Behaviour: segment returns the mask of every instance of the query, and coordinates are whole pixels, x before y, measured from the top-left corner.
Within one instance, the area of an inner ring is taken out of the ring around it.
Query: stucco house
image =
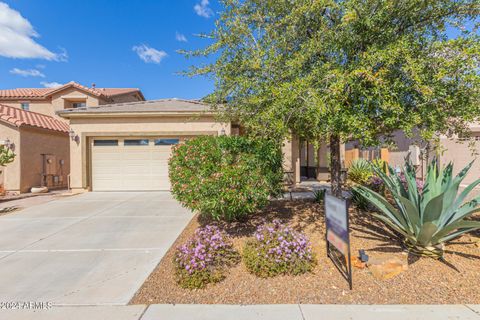
[[[0,90],[0,103],[6,105],[51,116],[56,117],[56,111],[72,108],[101,105],[105,104],[138,101],[144,101],[145,99],[141,91],[137,88],[98,88],[94,85],[87,87],[73,81],[59,87],[53,88],[21,88]]]
[[[220,123],[215,118],[215,114],[209,110],[208,106],[198,101],[171,99],[124,103],[62,110],[57,112],[58,115],[68,120],[74,137],[70,142],[71,178],[71,189],[76,190],[89,190],[98,191],[169,190],[168,163],[172,146],[188,138],[200,135],[212,135],[231,134],[232,128],[231,123]]]
[[[240,134],[239,126],[230,122],[224,123],[218,121],[215,113],[208,105],[197,100],[163,99],[157,100],[103,105],[94,107],[84,107],[57,111],[58,115],[69,121],[71,132],[74,137],[70,142],[71,180],[71,188],[75,191],[89,190],[94,191],[132,191],[169,190],[168,163],[172,146],[192,137],[200,135],[235,135]],[[302,178],[302,172],[308,169],[307,163],[314,163],[320,175],[327,171],[327,149],[324,143],[317,150],[310,144],[302,143],[296,136],[284,142],[283,148],[284,156],[284,169],[287,181],[298,184]],[[316,157],[308,158],[309,153],[314,152]]]
[[[46,186],[52,188],[64,188],[68,186],[70,167],[70,142],[68,121],[56,115],[57,111],[74,108],[91,107],[112,103],[145,100],[141,90],[134,88],[106,88],[86,87],[75,82],[71,82],[56,88],[24,88],[0,90],[0,143],[11,148],[16,155],[15,160],[4,168],[0,168],[0,182],[5,190],[18,193],[29,192],[32,186]]]

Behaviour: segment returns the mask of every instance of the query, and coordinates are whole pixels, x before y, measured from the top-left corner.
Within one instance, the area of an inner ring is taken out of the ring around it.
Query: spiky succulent
[[[466,233],[480,228],[480,221],[465,220],[473,214],[480,211],[479,203],[480,195],[469,201],[464,202],[470,192],[480,183],[480,179],[476,180],[459,193],[459,187],[472,165],[473,161],[462,170],[457,176],[453,177],[453,163],[449,164],[441,169],[437,158],[433,160],[428,167],[425,183],[421,192],[417,184],[416,173],[409,159],[407,158],[402,178],[396,174],[394,169],[390,166],[388,175],[377,167],[372,165],[373,170],[383,181],[386,188],[392,196],[394,206],[385,197],[364,186],[358,185],[353,187],[355,191],[372,203],[380,212],[372,214],[404,237],[404,242],[409,251],[418,254],[441,258],[443,254],[444,243]]]

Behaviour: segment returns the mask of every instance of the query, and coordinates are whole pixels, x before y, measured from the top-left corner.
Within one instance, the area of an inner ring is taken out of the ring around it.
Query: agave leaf
[[[423,217],[422,221],[425,223],[432,222],[437,222],[441,216],[442,215],[443,201],[444,197],[444,193],[440,193],[440,194],[430,200],[426,205],[423,213]]]
[[[479,227],[474,227],[466,229],[461,229],[445,237],[438,240],[437,239],[437,243],[443,243],[451,240],[465,233],[479,229]]]
[[[386,216],[391,219],[393,223],[400,226],[405,229],[408,228],[408,224],[398,210],[391,205],[386,199],[379,194],[372,190],[360,185],[352,187],[353,189],[368,200],[380,210]]]
[[[447,225],[452,219],[454,215],[462,204],[464,200],[475,187],[479,184],[480,184],[480,179],[478,179],[465,188],[455,200],[453,204],[449,207],[442,217],[441,224],[443,226]]]
[[[453,223],[444,228],[439,230],[434,236],[431,241],[438,241],[443,238],[447,236],[457,229],[473,229],[480,228],[480,221],[460,221]]]
[[[407,162],[406,166],[404,167],[406,168],[405,173],[405,177],[408,187],[408,191],[409,199],[414,203],[416,207],[418,207],[420,203],[420,196],[418,192],[418,189],[416,181],[416,173],[410,162]]]
[[[427,246],[431,245],[432,236],[438,231],[438,229],[437,225],[432,222],[427,222],[422,225],[422,226],[418,235],[417,239],[416,239],[419,244],[426,247]]]
[[[446,226],[450,224],[454,223],[471,215],[476,212],[480,211],[479,203],[480,199],[480,196],[479,196],[466,203],[459,208],[458,209],[447,222],[445,225]]]
[[[399,199],[404,208],[403,212],[406,217],[406,220],[408,220],[414,234],[418,234],[420,230],[420,217],[419,208],[416,206],[408,199],[400,196]]]
[[[451,181],[445,191],[445,196],[443,206],[443,211],[445,212],[451,208],[456,204],[457,208],[462,203],[464,198],[457,204],[455,198],[457,195],[459,187],[462,182],[469,171],[474,162],[475,161],[471,161],[465,168],[461,170],[455,178],[451,180],[451,173],[453,170],[453,166],[451,162],[446,166],[450,168],[450,179]],[[467,195],[469,191],[468,190]]]
[[[397,232],[405,237],[409,239],[414,240],[415,238],[407,233],[406,231],[402,229],[388,218],[382,215],[378,214],[372,213],[372,215],[383,222]]]
[[[390,165],[389,168],[390,175],[385,174],[385,173],[376,166],[372,166],[373,169],[376,174],[377,175],[384,181],[385,185],[392,194],[393,195],[400,195],[406,197],[408,197],[407,191],[405,189],[394,170]]]
[[[453,165],[450,161],[445,168],[441,169],[439,173],[439,177],[441,177],[440,183],[441,189],[443,192],[447,190],[447,188],[451,185],[452,181],[453,173]]]
[[[429,164],[425,182],[422,194],[421,208],[422,218],[423,220],[423,213],[427,204],[435,197],[441,192],[441,188],[438,182],[438,161],[436,158]]]

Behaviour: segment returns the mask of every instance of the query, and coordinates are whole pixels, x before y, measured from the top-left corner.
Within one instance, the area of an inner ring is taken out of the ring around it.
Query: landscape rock
[[[408,264],[407,259],[394,256],[389,256],[380,258],[376,257],[373,257],[368,261],[367,266],[369,270],[374,277],[379,280],[386,280],[390,279],[407,270],[408,270]]]
[[[352,267],[359,269],[363,269],[366,268],[366,263],[361,261],[358,257],[351,257],[351,263]]]

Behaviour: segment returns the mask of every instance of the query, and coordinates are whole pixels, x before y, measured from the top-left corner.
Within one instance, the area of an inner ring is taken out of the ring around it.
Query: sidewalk
[[[447,320],[462,319],[480,320],[480,305],[297,305],[250,305],[246,306],[234,305],[158,305],[102,306],[56,306],[51,309],[34,312],[27,310],[0,310],[0,318],[16,320],[32,319],[51,320],[77,319],[100,320],[112,319],[119,320],[210,320],[214,319],[227,320],[325,320],[338,319],[345,320],[379,320],[383,319],[394,320]]]

